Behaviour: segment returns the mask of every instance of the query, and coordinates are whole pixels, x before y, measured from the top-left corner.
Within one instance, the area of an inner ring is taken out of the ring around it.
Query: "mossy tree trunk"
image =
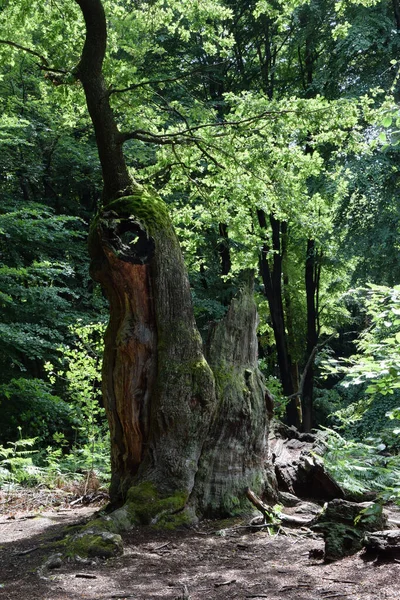
[[[103,371],[103,396],[110,424],[112,444],[112,477],[111,496],[114,501],[124,496],[134,481],[151,481],[163,494],[183,489],[189,493],[193,486],[194,475],[215,403],[214,377],[202,353],[202,343],[194,321],[189,284],[180,249],[165,207],[160,201],[143,193],[122,198],[109,205],[93,225],[90,237],[90,249],[93,277],[102,284],[110,303],[110,321],[106,332]]]
[[[180,249],[165,204],[138,186],[129,176],[122,151],[124,135],[120,133],[114,119],[102,73],[106,31],[103,7],[100,0],[76,0],[84,15],[86,26],[86,41],[77,73],[85,91],[89,111],[94,125],[104,179],[103,208],[92,225],[89,242],[92,277],[101,283],[110,302],[110,319],[106,334],[103,370],[103,395],[110,426],[112,471],[111,498],[114,505],[124,501],[128,507],[123,516],[134,522],[147,522],[169,512],[176,514],[187,506],[199,514],[226,514],[237,508],[246,486],[254,485],[259,492],[265,482],[266,438],[267,421],[262,378],[257,369],[255,332],[257,316],[249,285],[230,309],[224,322],[216,327],[211,338],[208,363],[203,354],[202,341],[195,324],[187,275]]]
[[[264,489],[270,496],[274,496],[274,489],[270,485],[267,474],[267,454],[268,414],[266,407],[266,392],[262,375],[258,369],[256,331],[258,323],[258,316],[253,296],[252,276],[249,276],[237,297],[233,299],[225,317],[211,330],[206,352],[208,362],[215,376],[216,388],[216,403],[211,425],[200,460],[194,489],[191,498],[200,514],[210,516],[231,514],[238,510],[247,502],[243,493],[247,486],[253,489]]]

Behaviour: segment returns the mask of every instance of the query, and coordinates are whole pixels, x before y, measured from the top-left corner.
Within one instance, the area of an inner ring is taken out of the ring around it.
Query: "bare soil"
[[[123,556],[105,561],[92,561],[88,563],[63,563],[59,568],[43,569],[43,564],[55,552],[48,543],[63,537],[65,526],[87,520],[99,507],[70,507],[66,501],[57,501],[58,506],[39,509],[24,501],[23,508],[0,496],[0,598],[6,600],[73,600],[77,599],[106,600],[130,598],[144,600],[168,599],[199,600],[245,599],[294,600],[400,600],[400,561],[393,560],[386,562],[359,553],[336,563],[324,564],[322,560],[309,557],[310,551],[323,550],[323,541],[307,530],[286,529],[273,537],[263,530],[252,532],[237,525],[207,522],[196,528],[170,532],[161,532],[145,528],[135,529],[124,536],[125,551]]]

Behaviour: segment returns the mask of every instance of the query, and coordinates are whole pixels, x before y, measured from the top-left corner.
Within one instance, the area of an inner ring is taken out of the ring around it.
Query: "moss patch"
[[[106,211],[110,210],[116,212],[118,216],[126,218],[135,217],[145,228],[151,236],[158,230],[167,228],[171,226],[171,222],[167,207],[161,199],[145,190],[143,190],[134,195],[123,197],[112,202],[105,207]]]
[[[66,556],[74,558],[78,556],[82,558],[93,557],[108,558],[123,554],[123,545],[121,536],[117,534],[103,531],[91,530],[87,530],[70,537],[66,538],[65,542]]]
[[[156,529],[169,530],[173,530],[180,527],[188,526],[193,524],[193,515],[185,510],[181,510],[176,513],[165,513],[161,515],[157,521],[158,522],[152,526]]]
[[[184,509],[187,499],[187,493],[179,491],[170,496],[162,497],[152,483],[148,482],[143,482],[138,485],[130,488],[127,495],[126,505],[132,524],[145,525],[157,525],[160,527],[173,523],[179,521],[178,514]]]
[[[245,388],[247,392],[243,375],[240,373],[231,365],[223,363],[217,366],[213,365],[211,366],[215,379],[218,399],[224,399],[227,389],[236,389],[241,391]]]

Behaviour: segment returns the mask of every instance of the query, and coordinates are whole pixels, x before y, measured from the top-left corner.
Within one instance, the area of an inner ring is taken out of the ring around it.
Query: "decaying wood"
[[[382,530],[386,523],[386,518],[382,511],[382,507],[376,504],[368,502],[362,503],[357,503],[351,502],[341,499],[335,499],[327,504],[325,511],[317,518],[315,524],[311,527],[315,531],[322,532],[324,537],[325,545],[325,561],[334,561],[353,554],[362,549],[364,537],[367,532]]]
[[[290,493],[301,498],[313,498],[319,500],[331,500],[335,498],[344,498],[344,492],[340,486],[326,471],[322,461],[317,456],[324,454],[324,445],[322,437],[309,434],[302,434],[291,428],[280,427],[274,430],[270,436],[270,450],[277,480],[281,491]]]
[[[249,500],[263,515],[265,524],[271,520],[271,508],[267,505],[248,487],[246,490],[246,496]]]
[[[22,555],[26,555],[36,551],[36,550],[40,549],[40,546],[36,546],[34,547],[33,547],[23,551],[21,551],[17,553],[16,554],[20,556]]]
[[[266,504],[248,487],[246,491],[246,496],[249,500],[263,515],[264,519],[264,523],[267,524],[271,522],[273,515],[271,507]],[[287,515],[281,512],[277,515],[280,521],[283,525],[298,527],[302,527],[311,525],[314,521],[314,516],[312,519],[299,517],[292,515]]]
[[[400,555],[400,530],[385,530],[381,531],[376,531],[373,533],[369,533],[365,536],[364,545],[368,552],[377,552],[389,556],[396,556]]]

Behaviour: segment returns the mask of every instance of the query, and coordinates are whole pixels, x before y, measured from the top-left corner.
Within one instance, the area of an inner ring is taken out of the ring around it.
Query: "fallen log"
[[[301,498],[311,498],[322,501],[345,497],[345,493],[339,484],[325,470],[322,460],[319,456],[323,455],[325,448],[323,436],[320,432],[316,437],[310,434],[300,434],[293,428],[283,428],[281,423],[271,433],[269,443],[274,468],[280,491],[292,494]],[[291,437],[281,437],[287,435]]]

